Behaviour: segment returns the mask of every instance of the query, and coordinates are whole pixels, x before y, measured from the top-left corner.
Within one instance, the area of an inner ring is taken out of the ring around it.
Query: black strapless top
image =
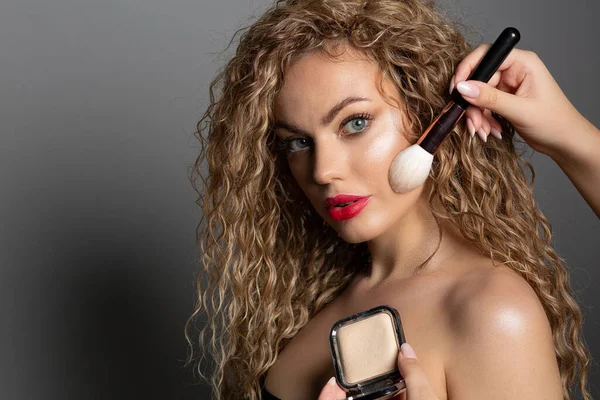
[[[266,390],[267,389],[263,387],[261,391],[261,394],[262,400],[281,400],[281,399],[275,396]]]

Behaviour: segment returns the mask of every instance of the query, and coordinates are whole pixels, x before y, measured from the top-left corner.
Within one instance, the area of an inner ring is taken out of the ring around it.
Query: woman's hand
[[[450,93],[455,87],[471,105],[466,111],[468,129],[472,137],[476,131],[485,142],[489,133],[500,139],[500,123],[492,116],[491,110],[509,120],[526,143],[535,150],[551,157],[566,174],[595,213],[600,219],[600,136],[600,130],[579,113],[566,97],[541,60],[534,52],[513,49],[487,84],[476,81],[465,81],[491,45],[485,44],[479,46],[458,65],[450,84]]]
[[[456,88],[472,106],[466,110],[467,127],[472,137],[476,131],[484,142],[490,133],[499,138],[501,126],[491,115],[492,110],[510,121],[515,127],[520,136],[535,150],[548,155],[558,151],[571,140],[577,140],[577,133],[581,132],[587,121],[575,108],[566,97],[542,61],[534,52],[517,49],[513,49],[487,84],[479,81],[465,81],[490,47],[490,44],[482,44],[469,54],[457,67],[450,84],[450,91]]]
[[[404,342],[401,347],[398,357],[398,365],[400,372],[405,379],[406,389],[406,400],[438,400],[425,373],[421,367],[416,355],[411,346]],[[333,376],[328,383],[324,386],[317,400],[338,400],[346,398],[345,392],[337,385]]]

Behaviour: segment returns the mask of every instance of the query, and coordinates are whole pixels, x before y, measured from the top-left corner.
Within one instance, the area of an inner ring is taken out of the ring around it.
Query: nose
[[[316,183],[322,185],[328,184],[337,179],[343,179],[347,174],[347,154],[343,151],[343,147],[332,142],[320,145],[315,144],[313,151],[313,178]]]

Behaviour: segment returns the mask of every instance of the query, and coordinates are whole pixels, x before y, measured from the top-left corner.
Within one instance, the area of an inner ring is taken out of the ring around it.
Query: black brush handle
[[[421,137],[417,143],[425,150],[431,154],[435,154],[437,150],[449,136],[449,134],[465,112],[470,103],[463,98],[457,90],[454,90],[450,101]],[[487,83],[520,39],[520,32],[515,28],[509,27],[503,31],[489,49],[478,65],[467,79],[481,81]]]
[[[474,80],[487,83],[520,39],[520,33],[515,27],[508,27],[500,34],[467,80]],[[465,109],[471,104],[463,98],[457,90],[454,90],[452,100],[462,108]]]

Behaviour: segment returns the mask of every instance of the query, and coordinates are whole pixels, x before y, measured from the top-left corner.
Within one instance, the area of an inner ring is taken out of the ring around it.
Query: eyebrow
[[[320,123],[324,126],[330,124],[336,116],[342,109],[351,104],[356,102],[367,101],[371,101],[370,99],[362,97],[350,96],[338,102],[322,119]],[[273,124],[273,129],[281,128],[293,133],[309,136],[311,135],[308,132],[304,130],[286,122],[280,120],[276,120]]]

